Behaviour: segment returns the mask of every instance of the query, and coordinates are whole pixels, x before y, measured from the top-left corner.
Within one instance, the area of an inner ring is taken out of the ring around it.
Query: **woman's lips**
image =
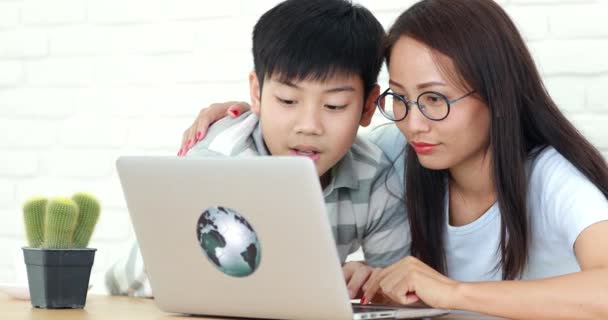
[[[437,145],[438,144],[434,144],[419,142],[411,142],[411,144],[417,154],[419,154],[423,155],[432,153]]]

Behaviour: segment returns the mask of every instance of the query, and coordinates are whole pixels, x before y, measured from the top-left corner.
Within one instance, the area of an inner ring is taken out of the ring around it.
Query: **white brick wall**
[[[85,190],[95,193],[103,201],[104,211],[91,245],[99,249],[94,270],[94,286],[101,291],[101,273],[122,250],[132,233],[121,190],[114,168],[114,160],[121,154],[140,154],[172,155],[177,152],[181,134],[201,107],[216,101],[231,99],[248,100],[247,76],[252,64],[249,50],[251,29],[259,16],[279,0],[250,1],[246,0],[206,1],[196,0],[0,0],[0,220],[0,282],[11,282],[24,277],[20,246],[25,245],[20,209],[24,200],[36,194],[69,195],[76,191]],[[608,156],[608,20],[604,19],[608,4],[607,0],[500,0],[521,29],[542,71],[548,90],[576,125]],[[361,0],[387,27],[413,0]],[[380,80],[386,81],[385,70]]]
[[[23,0],[22,13],[22,22],[26,25],[43,25],[74,24],[86,22],[86,8],[87,2],[79,0],[55,0],[51,1],[41,0]]]
[[[22,79],[24,75],[23,68],[21,63],[17,61],[2,61],[0,64],[0,87],[4,87],[17,86]]]
[[[20,5],[16,3],[0,3],[0,29],[13,28],[17,26],[19,22],[20,9]]]
[[[26,59],[29,58],[42,58],[46,56],[48,52],[48,41],[46,32],[43,30],[34,30],[24,26],[20,26],[15,29],[8,29],[4,31],[0,30],[0,58]]]

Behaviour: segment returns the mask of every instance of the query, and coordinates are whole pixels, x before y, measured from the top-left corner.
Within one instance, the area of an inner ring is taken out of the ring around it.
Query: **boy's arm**
[[[147,275],[144,268],[143,259],[141,255],[137,241],[133,241],[131,248],[127,255],[123,256],[112,265],[106,273],[105,278],[106,288],[111,295],[116,295],[142,297],[152,297],[152,292]]]
[[[375,273],[396,262],[410,253],[410,232],[404,203],[400,199],[403,192],[403,186],[394,169],[387,164],[385,169],[374,180],[370,193],[367,225],[361,242],[365,261],[349,262],[343,266],[343,271],[351,299],[361,297],[363,287],[369,278],[373,277]]]

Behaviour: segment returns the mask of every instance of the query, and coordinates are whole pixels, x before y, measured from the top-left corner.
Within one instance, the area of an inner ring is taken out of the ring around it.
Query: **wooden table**
[[[5,320],[100,320],[123,320],[144,319],[148,320],[165,319],[183,319],[194,320],[207,319],[202,317],[191,317],[168,314],[163,312],[156,307],[153,300],[149,299],[122,297],[115,297],[95,295],[89,295],[84,309],[62,309],[58,310],[38,309],[31,306],[30,301],[16,300],[11,298],[4,293],[0,293],[0,319]],[[432,318],[438,320],[490,320],[495,318],[479,315],[450,314],[442,317]],[[217,320],[220,318],[206,318],[209,319]]]

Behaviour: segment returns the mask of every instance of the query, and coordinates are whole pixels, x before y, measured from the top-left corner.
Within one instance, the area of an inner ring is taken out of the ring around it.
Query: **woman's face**
[[[406,118],[396,124],[414,149],[421,164],[426,168],[436,170],[453,168],[483,159],[489,149],[490,125],[490,114],[488,106],[473,94],[451,104],[448,117],[440,121],[434,121],[426,118],[415,104],[410,104],[410,109]],[[455,84],[437,65],[437,61],[441,61],[443,69],[450,74],[456,74],[451,59],[437,52],[432,52],[430,48],[415,39],[403,36],[393,46],[389,68],[390,87],[393,92],[403,96],[409,101],[416,100],[421,93],[428,91],[435,91],[441,93],[450,101],[462,97],[471,91]]]

